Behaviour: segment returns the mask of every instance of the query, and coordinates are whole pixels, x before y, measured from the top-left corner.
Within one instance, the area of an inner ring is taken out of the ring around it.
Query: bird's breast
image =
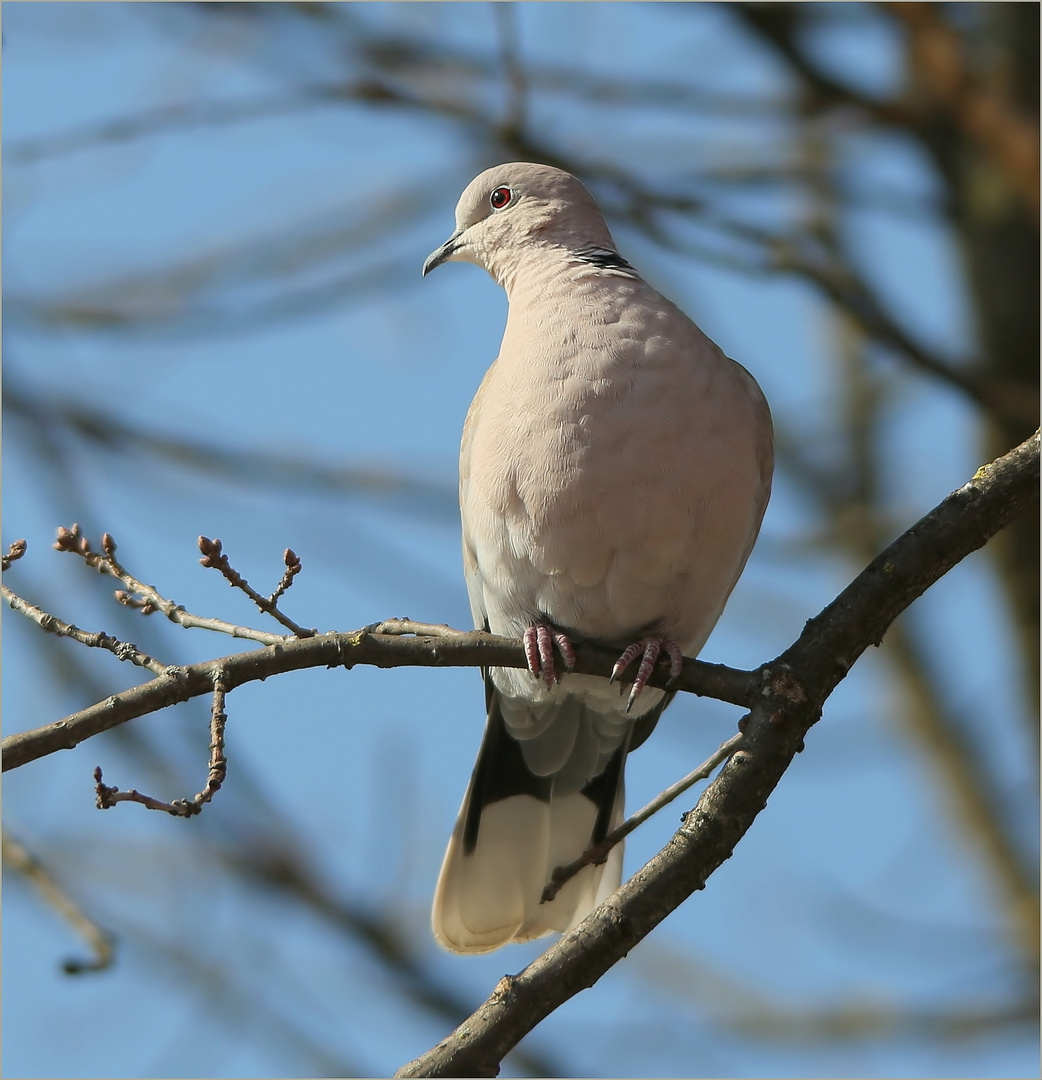
[[[659,313],[646,317],[624,304],[570,322],[543,308],[526,320],[511,314],[500,357],[489,373],[468,419],[469,436],[462,464],[461,503],[465,542],[474,560],[484,607],[493,631],[513,634],[540,617],[592,639],[625,644],[648,630],[674,635],[683,646],[708,633],[741,567],[759,521],[756,490],[760,482],[747,389],[731,363],[682,315],[672,324]]]

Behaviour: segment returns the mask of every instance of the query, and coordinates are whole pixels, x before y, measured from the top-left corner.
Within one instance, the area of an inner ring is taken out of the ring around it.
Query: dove
[[[623,259],[591,194],[573,175],[541,164],[507,163],[484,171],[465,188],[456,208],[454,233],[424,262],[423,275],[450,261],[470,262],[485,269],[507,293],[508,311],[502,343],[469,408],[461,438],[459,490],[466,585],[476,627],[524,642],[527,668],[485,670],[485,733],[435,889],[431,924],[438,944],[457,953],[480,953],[573,928],[621,884],[623,849],[618,843],[601,865],[587,865],[546,902],[541,898],[555,868],[575,860],[623,821],[625,758],[647,738],[674,694],[645,684],[660,656],[668,658],[671,679],[702,649],[750,555],[769,499],[773,466],[773,428],[768,406],[757,382]],[[593,642],[619,651],[612,678],[572,673],[575,641]]]

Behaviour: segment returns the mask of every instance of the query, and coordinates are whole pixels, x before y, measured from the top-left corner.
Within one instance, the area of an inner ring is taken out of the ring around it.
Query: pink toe
[[[555,663],[553,648],[553,639],[549,628],[541,623],[537,628],[537,640],[542,677],[548,689],[552,686],[556,678]]]
[[[643,691],[661,653],[666,652],[670,660],[670,680],[676,679],[680,675],[683,665],[683,653],[676,643],[657,635],[652,635],[630,645],[624,652],[614,666],[610,681],[614,681],[621,676],[637,656],[641,656],[641,661],[632,685],[627,704],[627,712],[631,709],[634,703]]]
[[[637,656],[641,654],[644,648],[644,642],[640,641],[632,644],[627,648],[615,663],[609,682],[613,682],[622,676],[630,664]]]
[[[548,689],[559,680],[554,652],[555,643],[560,652],[567,670],[571,670],[575,663],[575,651],[567,635],[550,627],[543,623],[535,623],[524,631],[523,640],[528,668],[533,676],[544,681]]]
[[[683,652],[675,642],[671,641],[666,641],[662,644],[670,658],[670,681],[676,680],[683,671],[684,657]]]
[[[540,659],[537,638],[537,628],[534,626],[525,629],[523,636],[523,640],[528,667],[532,675],[537,678],[540,676]]]
[[[576,661],[576,657],[574,648],[568,636],[562,632],[554,632],[554,639],[565,663],[566,669],[570,671],[574,668]]]

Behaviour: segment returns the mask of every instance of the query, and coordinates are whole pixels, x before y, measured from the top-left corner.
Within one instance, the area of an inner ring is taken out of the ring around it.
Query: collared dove
[[[626,755],[647,738],[673,693],[644,686],[661,652],[669,657],[672,676],[702,648],[750,554],[769,498],[773,461],[769,407],[750,373],[722,353],[681,311],[647,284],[620,254],[592,197],[576,178],[554,167],[512,162],[484,171],[464,190],[456,209],[456,231],[424,263],[423,274],[448,261],[468,261],[486,269],[508,294],[509,310],[500,352],[477,391],[464,425],[459,462],[464,571],[476,626],[524,641],[529,670],[491,668],[485,674],[487,719],[482,746],[443,862],[433,904],[432,925],[437,942],[456,953],[479,953],[573,927],[621,884],[622,844],[615,846],[605,864],[585,867],[547,903],[540,899],[554,869],[577,858],[623,820],[623,771]],[[574,661],[571,637],[622,649],[612,680],[640,659],[628,697],[607,678],[557,672],[555,645],[567,671]]]

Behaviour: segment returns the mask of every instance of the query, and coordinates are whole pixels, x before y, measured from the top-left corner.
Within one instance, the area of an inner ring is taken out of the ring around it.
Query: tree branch
[[[681,795],[698,781],[709,777],[717,766],[721,764],[740,747],[744,739],[744,732],[740,731],[722,744],[698,767],[663,790],[642,808],[631,815],[620,825],[608,833],[601,842],[589,848],[580,857],[565,865],[555,867],[550,881],[543,890],[541,902],[547,903],[553,900],[566,882],[587,865],[603,863],[612,849],[643,823]]]
[[[10,607],[29,618],[47,632],[62,637],[70,638],[88,647],[105,649],[113,653],[118,659],[144,668],[161,677],[169,673],[170,667],[139,650],[133,643],[120,640],[102,631],[90,632],[66,622],[30,603],[5,586],[0,586],[0,594]]]
[[[980,148],[1000,169],[1036,227],[1039,220],[1039,134],[1037,120],[1023,115],[998,79],[984,80],[975,73],[966,49],[955,27],[949,24],[935,5],[922,2],[885,2],[883,6],[905,28],[909,55],[908,69],[916,74],[919,89],[927,98],[926,114],[932,109],[944,110],[960,129],[969,144]]]
[[[120,802],[134,802],[144,805],[149,809],[160,810],[179,817],[191,817],[201,813],[204,805],[209,803],[223,784],[227,771],[227,760],[224,754],[224,736],[227,719],[225,708],[226,690],[219,672],[215,677],[211,710],[211,730],[210,757],[207,781],[203,789],[191,799],[184,798],[166,802],[141,793],[133,789],[123,793],[116,787],[105,785],[102,780],[102,770],[100,766],[94,770],[98,809],[108,809]]]
[[[776,659],[749,673],[688,659],[674,687],[751,706],[741,743],[666,848],[590,915],[520,975],[504,977],[489,1000],[445,1041],[398,1072],[403,1076],[495,1076],[500,1059],[555,1008],[598,979],[693,892],[700,889],[746,833],[816,721],[827,698],[866,648],[879,643],[893,619],[951,568],[1008,524],[1036,494],[1039,475],[1039,432],[1016,448],[983,468],[881,553],[830,605],[809,621],[799,639]],[[395,620],[353,632],[284,640],[258,650],[183,668],[100,702],[53,725],[9,737],[3,742],[4,770],[72,746],[107,728],[173,703],[211,692],[219,679],[226,690],[279,672],[317,666],[526,666],[523,645],[487,634]],[[576,648],[576,671],[607,675],[615,652],[584,643]],[[657,666],[652,684],[663,686],[669,675],[664,661]]]
[[[405,621],[407,625],[429,632],[418,636],[405,636],[398,627],[401,621],[394,620],[346,633],[330,633],[307,638],[287,638],[265,648],[174,669],[168,674],[103,700],[50,725],[9,736],[2,743],[4,772],[63,749],[71,749],[86,739],[132,719],[199,696],[212,694],[216,677],[220,676],[227,691],[283,672],[316,667],[353,667],[359,664],[388,668],[407,666],[432,667],[527,667],[523,644],[479,631],[466,632]],[[670,687],[746,706],[755,699],[758,684],[753,673],[687,658],[679,679]],[[576,672],[607,676],[617,658],[615,651],[587,643],[576,645]],[[668,660],[658,663],[649,684],[664,688],[668,680]]]
[[[221,540],[199,536],[198,545],[203,556],[199,561],[205,567],[217,569],[233,588],[237,588],[246,594],[261,611],[273,617],[297,637],[313,637],[318,631],[300,626],[283,613],[277,606],[277,601],[291,585],[295,575],[301,571],[301,563],[292,549],[285,549],[284,562],[287,568],[274,592],[266,598],[250,586],[248,582],[231,564],[223,549]]]
[[[90,959],[69,958],[62,962],[62,971],[71,975],[101,971],[110,967],[114,959],[114,938],[80,906],[58,882],[41,860],[5,829],[2,840],[3,862],[13,871],[20,873],[36,888],[39,893],[71,926],[85,941],[93,954]]]
[[[887,548],[820,614],[809,621],[799,639],[775,660],[761,667],[764,691],[747,718],[744,743],[707,788],[668,845],[575,928],[517,976],[504,976],[491,996],[447,1038],[425,1054],[402,1067],[396,1076],[496,1076],[501,1059],[523,1036],[567,1000],[596,981],[707,880],[730,855],[766,802],[819,716],[824,702],[865,649],[878,643],[894,618],[951,568],[1004,527],[1035,494],[1039,476],[1039,432],[979,472]]]
[[[54,547],[59,550],[79,555],[88,565],[104,575],[115,577],[130,591],[118,590],[113,595],[123,606],[136,609],[146,616],[160,611],[169,620],[185,628],[205,629],[271,645],[284,639],[284,635],[278,635],[230,623],[223,620],[192,615],[181,606],[161,595],[155,588],[140,581],[128,572],[115,557],[117,546],[110,533],[103,533],[101,552],[94,551],[88,539],[82,534],[79,524],[74,523],[71,529],[59,527]],[[3,594],[12,607],[27,603],[6,589]],[[222,569],[222,573],[233,586],[237,583]],[[220,541],[216,541],[217,553],[220,554]],[[203,565],[212,565],[201,558]],[[157,675],[163,672],[153,669]],[[228,567],[233,576],[236,572]],[[227,565],[227,556],[222,557]]]

